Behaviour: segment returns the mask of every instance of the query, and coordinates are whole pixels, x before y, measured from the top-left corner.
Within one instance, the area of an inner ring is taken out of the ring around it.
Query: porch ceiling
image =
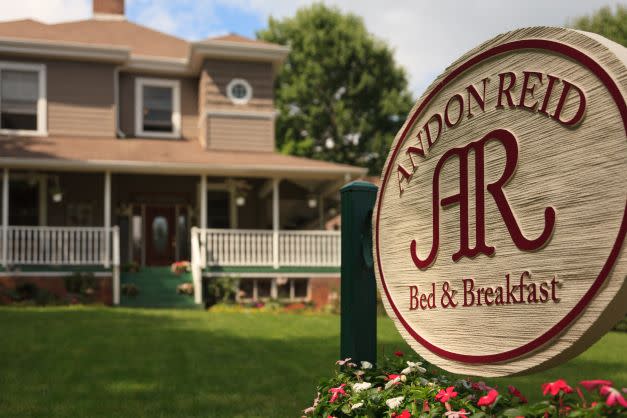
[[[347,175],[353,177],[365,175],[366,169],[357,167],[285,155],[273,152],[259,152],[204,150],[195,139],[182,139],[170,140],[129,138],[123,139],[109,138],[59,137],[2,137],[0,141],[0,165],[4,167],[46,170],[79,171],[104,171],[136,173],[196,175],[200,174],[245,177],[284,177],[310,179],[344,179]]]

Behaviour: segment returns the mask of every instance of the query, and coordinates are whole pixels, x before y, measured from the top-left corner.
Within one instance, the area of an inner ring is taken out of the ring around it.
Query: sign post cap
[[[378,187],[372,183],[360,180],[356,180],[349,183],[343,186],[340,190],[341,194],[342,193],[353,191],[371,191],[376,192],[378,189]]]

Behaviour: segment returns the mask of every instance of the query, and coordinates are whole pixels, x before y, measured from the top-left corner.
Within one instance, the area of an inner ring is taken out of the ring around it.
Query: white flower
[[[362,405],[363,407],[364,402],[359,402],[357,403],[353,405],[352,404],[351,410],[354,410],[360,408]]]
[[[372,387],[372,384],[368,382],[362,382],[360,383],[354,383],[353,385],[353,389],[355,392],[359,392],[365,390],[366,390]]]
[[[364,369],[371,369],[373,366],[373,364],[367,361],[362,361],[361,363],[361,367]]]
[[[404,396],[398,396],[400,397],[391,398],[386,401],[386,405],[391,409],[395,409],[399,407],[401,404],[404,398]]]
[[[310,414],[314,412],[315,408],[312,406],[313,407],[309,407],[304,410],[303,413],[306,415]]]
[[[415,371],[419,371],[421,373],[425,373],[426,369],[422,367],[421,366],[422,363],[418,362],[414,362],[408,361],[406,362],[408,366],[408,367],[404,369],[401,373],[401,374],[406,375],[411,373]]]

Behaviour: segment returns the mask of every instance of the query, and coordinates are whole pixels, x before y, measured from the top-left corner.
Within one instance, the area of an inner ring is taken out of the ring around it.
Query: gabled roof
[[[30,19],[0,22],[0,38],[15,38],[27,40],[36,40],[48,42],[64,42],[106,47],[106,46],[129,48],[131,55],[171,58],[187,59],[189,52],[189,44],[186,40],[151,29],[126,20],[111,20],[91,19],[53,24],[47,24]]]

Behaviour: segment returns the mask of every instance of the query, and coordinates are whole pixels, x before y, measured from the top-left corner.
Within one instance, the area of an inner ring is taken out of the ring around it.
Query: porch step
[[[171,308],[199,309],[203,307],[194,303],[192,296],[178,294],[176,290],[178,285],[182,283],[191,282],[192,278],[190,273],[185,273],[178,276],[172,273],[169,267],[143,267],[140,271],[135,273],[125,272],[121,273],[121,285],[132,283],[138,287],[140,293],[136,296],[132,297],[121,294],[120,301],[121,306],[134,307]]]

